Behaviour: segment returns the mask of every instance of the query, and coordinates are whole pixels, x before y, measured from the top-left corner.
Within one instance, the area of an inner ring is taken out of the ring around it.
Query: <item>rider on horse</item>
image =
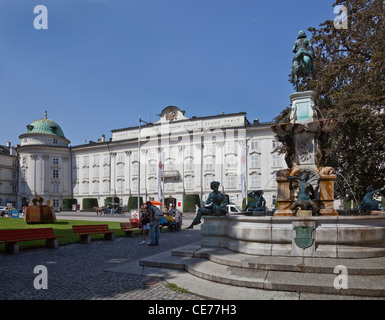
[[[314,50],[310,41],[306,36],[305,31],[301,30],[298,35],[297,39],[295,43],[292,51],[296,54],[294,58],[293,57],[293,62],[296,61],[300,63],[302,59],[301,58],[302,55],[308,55],[313,62],[314,54]]]
[[[315,74],[313,61],[314,57],[314,50],[312,45],[310,41],[306,36],[305,31],[301,30],[298,35],[297,39],[294,44],[293,51],[295,54],[292,65],[292,82],[296,84],[298,90],[298,81],[299,76],[303,76],[308,79],[310,79],[311,74],[315,80]],[[307,57],[311,60],[307,62],[308,66],[302,66],[306,59],[304,58]],[[298,71],[302,69],[302,72]]]

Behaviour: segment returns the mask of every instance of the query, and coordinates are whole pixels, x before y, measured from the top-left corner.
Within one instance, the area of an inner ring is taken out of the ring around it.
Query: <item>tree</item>
[[[311,81],[311,89],[319,93],[315,103],[324,116],[338,119],[339,122],[334,132],[325,139],[326,152],[323,165],[334,167],[339,174],[344,176],[349,185],[342,179],[337,182],[336,194],[341,197],[347,195],[353,199],[352,189],[358,200],[362,198],[368,185],[379,188],[385,184],[385,58],[385,5],[383,0],[337,0],[333,6],[343,5],[347,10],[348,29],[339,29],[334,26],[334,21],[328,20],[321,24],[318,29],[312,27],[307,29],[312,33],[312,39],[315,49],[315,58],[314,62],[318,81]]]
[[[93,209],[94,207],[98,207],[98,202],[97,198],[84,198],[83,201],[82,210],[85,211],[89,211]]]
[[[76,205],[77,203],[77,199],[71,198],[64,198],[62,203],[62,207],[63,211],[72,211],[72,205]]]
[[[200,206],[200,198],[198,194],[186,194],[188,195],[184,195],[183,208],[183,212],[195,212],[195,207],[196,205]]]
[[[132,196],[128,198],[127,210],[131,210],[138,209],[138,197],[136,196]],[[144,198],[140,197],[140,206],[144,205],[143,204],[143,199]]]

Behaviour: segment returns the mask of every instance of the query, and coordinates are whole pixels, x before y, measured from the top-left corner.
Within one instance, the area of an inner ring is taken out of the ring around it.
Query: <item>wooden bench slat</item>
[[[139,224],[139,219],[137,218],[129,218],[130,223],[132,228],[137,228]]]
[[[92,234],[109,233],[113,233],[113,231],[110,231],[108,225],[74,225],[72,226],[74,234],[83,235]]]
[[[132,223],[120,223],[120,226],[123,231],[128,230],[139,230],[139,227],[134,227],[130,224]]]
[[[53,228],[34,228],[30,229],[14,229],[0,230],[0,243],[13,242],[31,241],[35,240],[48,239],[54,239],[59,238],[64,236],[56,236],[53,231]]]
[[[86,234],[107,233],[111,233],[110,229],[109,229],[107,224],[103,224],[101,225],[82,225],[72,226],[72,228],[75,234]]]
[[[125,222],[127,223],[121,222],[123,223],[120,223],[121,230],[124,231],[126,236],[131,237],[134,235],[134,231],[140,230],[138,226],[134,227],[132,226],[131,222]]]
[[[90,243],[91,240],[90,235],[99,234],[104,234],[104,238],[107,240],[113,240],[113,231],[110,231],[108,225],[73,225],[72,227],[75,235],[80,236],[80,239],[82,243]]]

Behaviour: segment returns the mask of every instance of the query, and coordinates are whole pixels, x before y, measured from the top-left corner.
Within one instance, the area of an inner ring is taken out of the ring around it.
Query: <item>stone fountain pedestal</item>
[[[320,136],[333,130],[337,123],[336,119],[319,119],[316,110],[314,100],[316,93],[311,91],[293,93],[290,97],[292,105],[288,123],[281,123],[271,126],[272,130],[277,134],[278,138],[286,144],[287,150],[285,159],[289,167],[278,172],[276,180],[278,185],[277,192],[277,201],[278,207],[275,216],[293,216],[293,212],[291,206],[298,196],[298,190],[290,190],[290,185],[288,177],[294,177],[299,179],[306,172],[309,176],[309,181],[316,193],[316,199],[319,209],[316,215],[329,216],[339,215],[334,208],[334,183],[336,176],[333,168],[319,166],[322,151],[322,147],[319,142]]]

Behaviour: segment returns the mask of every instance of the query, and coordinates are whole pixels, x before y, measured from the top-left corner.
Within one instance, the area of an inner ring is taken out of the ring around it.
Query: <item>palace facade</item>
[[[0,146],[0,206],[7,206],[8,203],[10,203],[15,206],[17,202],[17,195],[19,164],[18,158],[14,147],[12,147],[9,141],[6,146]]]
[[[97,198],[99,206],[103,206],[106,197],[119,197],[122,206],[127,205],[128,199],[140,195],[144,201],[150,199],[159,200],[161,190],[163,198],[172,198],[179,209],[183,209],[183,197],[188,194],[198,194],[203,205],[210,191],[210,182],[214,180],[221,182],[220,191],[228,195],[231,202],[241,206],[245,193],[255,190],[264,190],[264,195],[268,209],[274,208],[276,193],[275,173],[286,166],[283,159],[275,150],[278,144],[270,127],[273,123],[259,123],[258,119],[250,123],[243,112],[202,117],[186,117],[185,112],[174,106],[170,106],[163,109],[158,120],[153,123],[141,122],[140,126],[111,130],[112,136],[107,142],[104,136],[97,141],[82,145],[72,146],[57,123],[46,118],[37,120],[28,125],[25,133],[19,136],[21,143],[16,149],[19,159],[20,172],[18,182],[16,206],[20,208],[28,203],[36,195],[40,195],[46,200],[51,200],[55,209],[60,209],[64,198],[76,198],[81,206],[83,198]]]

